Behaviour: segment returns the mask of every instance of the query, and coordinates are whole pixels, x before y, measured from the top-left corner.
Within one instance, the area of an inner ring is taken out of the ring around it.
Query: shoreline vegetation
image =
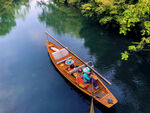
[[[91,1],[83,0],[56,0],[54,1],[60,4],[66,4],[66,5],[75,7],[80,9],[80,10],[83,15],[84,16],[89,18],[93,21],[96,21],[102,25],[110,25],[114,24],[118,28],[119,34],[128,35],[126,34],[132,33],[136,35],[137,41],[130,44],[129,45],[126,51],[122,52],[121,54],[122,60],[128,60],[129,56],[134,55],[136,54],[134,53],[149,52],[150,52],[150,4],[149,0],[129,0],[131,1],[125,0],[89,0]]]

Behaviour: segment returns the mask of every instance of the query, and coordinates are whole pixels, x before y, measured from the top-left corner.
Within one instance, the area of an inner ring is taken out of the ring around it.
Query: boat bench
[[[82,88],[87,88],[89,84],[82,82],[84,83],[82,83],[78,85]]]
[[[73,58],[71,56],[69,57],[64,59],[60,61],[56,62],[56,64],[59,64],[67,60]]]
[[[85,67],[85,64],[84,64],[80,66],[75,68],[74,70],[68,72],[71,74],[77,71],[78,71],[79,68],[81,68]]]

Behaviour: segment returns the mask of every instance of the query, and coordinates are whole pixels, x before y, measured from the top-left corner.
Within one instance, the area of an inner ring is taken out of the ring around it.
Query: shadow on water
[[[82,100],[86,102],[87,101],[88,101],[88,105],[90,106],[86,107],[89,109],[87,111],[89,112],[90,111],[90,107],[91,97],[90,97],[81,91],[67,80],[64,76],[60,75],[64,78],[64,80],[70,88],[72,90],[75,92],[76,92],[76,93]],[[94,100],[94,106],[102,112],[105,113],[116,113],[115,106],[112,106],[114,107],[107,109],[109,108],[107,108],[103,105]],[[59,72],[57,69],[55,70],[58,72]]]
[[[150,65],[149,54],[144,54],[142,53],[138,55],[133,56],[126,62],[120,60],[120,53],[122,52],[129,42],[121,39],[120,37],[113,34],[112,33],[99,28],[98,25],[94,25],[94,22],[91,26],[89,21],[87,25],[86,23],[85,26],[80,32],[81,38],[84,38],[85,42],[84,43],[85,47],[88,47],[90,50],[90,54],[95,56],[96,58],[96,63],[95,63],[97,70],[103,74],[107,78],[114,84],[116,84],[116,86],[112,86],[112,89],[119,101],[117,108],[124,108],[128,107],[126,111],[133,112],[148,112],[149,110],[148,106],[150,105],[148,101],[150,101],[150,99],[147,99],[148,95],[150,95],[150,89],[149,85],[150,81],[149,75],[150,75],[149,69]],[[118,88],[121,89],[118,94],[114,91]],[[129,104],[122,104],[124,103],[131,103]],[[122,91],[123,95],[121,93]],[[107,38],[110,37],[112,38]]]
[[[28,2],[30,1],[26,0],[6,0],[8,1],[4,0],[1,0],[0,3],[0,36],[3,36],[10,32],[12,29],[12,28],[16,26],[16,18],[24,18],[24,17],[28,11],[29,10],[29,6]]]

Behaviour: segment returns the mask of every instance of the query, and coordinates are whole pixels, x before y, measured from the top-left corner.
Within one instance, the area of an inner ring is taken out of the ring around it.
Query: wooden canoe
[[[69,81],[79,89],[86,94],[91,97],[93,92],[93,98],[100,103],[108,108],[109,108],[116,104],[118,101],[114,96],[102,82],[99,78],[100,77],[97,77],[95,73],[92,70],[91,72],[93,76],[92,76],[96,81],[99,87],[99,89],[95,89],[91,83],[86,83],[78,84],[76,81],[76,76],[71,75],[68,69],[68,65],[65,64],[65,61],[68,59],[72,59],[74,61],[74,65],[80,67],[81,67],[85,64],[84,63],[80,61],[77,57],[75,57],[72,53],[68,52],[68,55],[64,57],[57,60],[55,59],[53,53],[57,52],[50,48],[53,47],[59,50],[62,49],[61,47],[53,43],[48,40],[47,39],[46,44],[50,58],[51,59],[53,63],[62,75]],[[74,73],[76,73],[75,71]]]

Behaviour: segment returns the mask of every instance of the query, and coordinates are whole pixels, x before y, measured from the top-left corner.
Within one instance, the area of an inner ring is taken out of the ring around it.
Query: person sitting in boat
[[[77,71],[75,71],[74,73],[70,73],[76,78],[78,77],[82,78],[82,73],[83,75],[82,70],[82,68],[78,68],[80,69],[77,69]],[[73,69],[73,71],[74,71],[74,70]],[[75,69],[75,70],[76,70],[76,69]]]
[[[74,70],[75,66],[74,68],[74,64],[71,64],[69,68],[68,67],[68,71],[70,71]]]
[[[81,83],[85,81],[82,79],[82,71],[83,73],[82,68],[79,68],[77,72],[76,83],[80,84]]]
[[[82,78],[83,71],[82,68],[79,68],[77,73],[79,77],[80,76]]]
[[[99,88],[96,81],[92,76],[94,75],[90,74],[90,68],[87,67],[83,69],[83,73],[84,71],[83,75],[83,79],[85,83],[92,83],[94,85],[95,89],[99,89]],[[90,77],[88,76],[91,75]]]

